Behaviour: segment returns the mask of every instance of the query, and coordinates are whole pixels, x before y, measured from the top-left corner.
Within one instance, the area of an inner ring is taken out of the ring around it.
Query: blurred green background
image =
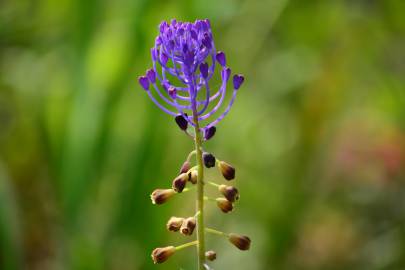
[[[246,81],[230,114],[218,127],[217,135],[205,145],[207,149],[237,167],[236,185],[240,190],[242,199],[233,213],[225,215],[209,204],[207,210],[208,223],[225,231],[245,233],[253,239],[250,252],[241,252],[222,239],[208,236],[208,247],[218,251],[218,260],[211,264],[216,269],[289,269],[405,269],[405,1],[386,0],[306,1],[298,0],[238,1],[234,0],[158,1],[122,0],[113,1],[79,0],[44,1],[4,0],[0,2],[0,269],[118,269],[123,270],[174,269],[195,270],[195,249],[180,251],[165,264],[154,266],[149,255],[154,247],[187,242],[184,237],[166,232],[164,223],[172,215],[190,215],[194,209],[193,193],[185,194],[162,206],[151,205],[149,195],[154,188],[168,187],[193,144],[174,124],[173,119],[156,108],[137,84],[137,76],[151,65],[149,49],[153,43],[160,21],[175,18],[182,20],[210,18],[217,48],[226,52],[230,68],[246,75]],[[214,170],[208,176],[223,182]]]

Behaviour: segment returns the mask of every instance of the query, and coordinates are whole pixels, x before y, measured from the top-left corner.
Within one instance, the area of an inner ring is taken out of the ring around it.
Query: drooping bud
[[[180,174],[183,173],[189,172],[187,171],[191,168],[191,164],[190,162],[186,160],[183,164],[180,169]]]
[[[175,120],[177,124],[180,128],[180,129],[185,130],[186,130],[188,126],[188,122],[187,121],[183,116],[184,115],[177,115],[175,118]]]
[[[152,84],[156,82],[156,74],[154,70],[152,69],[148,69],[146,75],[149,80]]]
[[[153,204],[157,204],[159,205],[164,203],[173,196],[173,195],[177,193],[172,189],[155,189],[150,196]]]
[[[175,232],[179,231],[183,223],[184,219],[185,218],[177,217],[171,217],[168,221],[166,225],[166,226],[169,231]]]
[[[210,261],[214,261],[216,258],[216,252],[212,250],[208,251],[206,251],[205,254],[206,259]]]
[[[209,140],[210,139],[214,136],[216,132],[216,127],[214,126],[212,126],[210,127],[206,129],[205,128],[204,135],[205,140]]]
[[[208,168],[214,167],[216,162],[216,159],[211,153],[205,152],[204,151],[203,156],[204,165]]]
[[[180,232],[184,235],[192,235],[193,232],[196,226],[196,219],[194,217],[190,217],[185,219],[184,220],[180,228]]]
[[[173,99],[176,99],[177,97],[177,91],[175,87],[171,86],[168,88],[168,92],[169,96]]]
[[[250,238],[246,236],[242,235],[234,234],[235,233],[230,233],[229,236],[229,241],[239,249],[242,250],[249,250],[251,242]]]
[[[196,170],[192,170],[194,171],[189,172],[189,180],[192,184],[196,184],[198,179],[198,171]]]
[[[238,200],[239,198],[239,193],[237,189],[235,187],[231,186],[224,185],[220,185],[218,188],[219,192],[228,200],[231,202],[234,202]]]
[[[180,193],[182,192],[185,187],[187,182],[189,179],[189,175],[186,173],[182,173],[174,179],[172,183],[172,188],[175,192]]]
[[[171,256],[175,253],[176,249],[174,246],[166,246],[168,247],[157,248],[152,251],[152,258],[155,264],[159,264],[164,262]]]
[[[145,76],[140,76],[138,79],[139,84],[143,87],[143,89],[147,91],[149,88],[149,81],[147,77]]]
[[[218,167],[220,171],[226,180],[231,180],[235,178],[235,168],[229,164],[223,161],[219,161],[218,163]]]
[[[238,74],[233,76],[233,85],[235,90],[238,90],[243,83],[244,81],[244,76],[240,74]]]
[[[227,213],[232,211],[233,210],[233,206],[232,202],[231,202],[224,198],[216,198],[217,205],[220,209],[222,212]]]
[[[208,76],[208,64],[206,63],[201,63],[203,64],[199,64],[201,65],[199,66],[201,74],[205,80]]]
[[[220,65],[224,67],[226,64],[226,60],[225,53],[221,51],[217,51],[219,52],[216,55],[216,59]]]

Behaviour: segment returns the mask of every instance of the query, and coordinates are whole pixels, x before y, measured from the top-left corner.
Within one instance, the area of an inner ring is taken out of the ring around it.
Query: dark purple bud
[[[139,84],[145,89],[143,90],[148,90],[149,88],[149,81],[147,77],[145,76],[140,76],[138,79]]]
[[[163,65],[167,65],[166,64],[168,60],[168,56],[164,53],[163,52],[160,56],[160,60]]]
[[[184,45],[183,43],[182,49],[183,53],[187,53],[188,49],[188,46],[186,42]]]
[[[184,61],[186,66],[190,67],[193,64],[194,60],[194,56],[195,56],[193,51],[187,51],[189,52],[185,53],[185,57]]]
[[[212,126],[210,127],[206,129],[205,128],[204,135],[205,140],[209,140],[210,139],[214,136],[216,132],[216,127],[214,126]]]
[[[190,162],[186,160],[181,167],[180,172],[181,173],[185,173],[189,171],[191,167],[191,163]]]
[[[198,36],[196,32],[193,30],[192,30],[190,34],[192,39],[197,40],[198,40]]]
[[[226,65],[226,57],[224,52],[220,51],[216,54],[216,59],[221,66],[225,67]]]
[[[243,83],[244,81],[244,76],[240,74],[238,74],[233,76],[233,83],[234,89],[238,90]]]
[[[228,81],[229,78],[231,73],[231,69],[228,67],[227,68],[222,70],[221,73],[222,80],[227,81]]]
[[[175,192],[180,193],[182,192],[186,185],[188,180],[189,180],[189,175],[186,173],[182,173],[173,180],[172,184],[172,188]]]
[[[214,167],[216,162],[216,158],[210,153],[205,152],[204,151],[203,156],[204,165],[208,168]]]
[[[177,124],[180,128],[180,129],[185,130],[186,130],[188,126],[188,122],[187,121],[183,116],[184,115],[177,115],[175,118],[175,120]]]
[[[176,99],[177,95],[177,92],[175,87],[171,86],[168,88],[168,92],[169,96],[173,99]]]
[[[211,49],[212,45],[211,42],[211,38],[206,34],[202,40],[202,44],[208,49]]]
[[[172,50],[174,49],[175,45],[175,44],[174,40],[170,40],[168,44],[169,49]]]
[[[200,64],[200,71],[204,79],[206,79],[208,76],[208,65],[207,63],[204,63]]]
[[[220,185],[218,188],[219,192],[228,200],[231,202],[234,202],[238,200],[239,198],[239,192],[235,187],[231,186],[224,185]]]
[[[156,82],[156,74],[154,70],[152,69],[148,69],[146,75],[149,80],[152,84]]]

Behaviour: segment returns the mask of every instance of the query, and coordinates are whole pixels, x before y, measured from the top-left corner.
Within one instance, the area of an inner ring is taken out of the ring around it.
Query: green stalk
[[[195,125],[195,141],[196,161],[198,168],[197,189],[196,210],[199,214],[197,217],[197,239],[198,243],[197,247],[198,265],[198,270],[204,270],[205,258],[205,247],[204,212],[204,181],[203,183],[204,175],[204,171],[202,155],[202,150],[201,152],[202,145],[202,141],[201,134],[199,130],[199,125],[197,111],[194,105],[193,112],[193,118]]]

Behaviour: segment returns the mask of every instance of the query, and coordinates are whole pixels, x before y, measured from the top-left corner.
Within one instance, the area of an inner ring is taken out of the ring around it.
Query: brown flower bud
[[[183,173],[187,173],[188,171],[191,167],[191,165],[189,161],[185,161],[182,166],[180,170],[180,174]]]
[[[250,247],[251,241],[249,237],[232,233],[230,233],[229,236],[229,241],[239,249],[242,250],[248,250]]]
[[[171,217],[167,223],[168,224],[166,226],[169,231],[178,232],[183,223],[184,219],[185,218],[177,217]]]
[[[165,262],[169,257],[175,253],[176,249],[174,246],[166,246],[168,247],[158,248],[157,248],[153,250],[151,255],[153,260],[155,264],[159,264]]]
[[[217,205],[221,210],[222,212],[227,213],[232,211],[233,210],[233,206],[232,202],[231,202],[224,198],[216,198]]]
[[[184,220],[181,226],[180,231],[182,234],[187,235],[192,235],[193,232],[196,226],[196,219],[194,217],[190,217],[185,219]]]
[[[224,185],[220,185],[218,188],[219,192],[228,200],[231,202],[234,202],[238,200],[239,198],[239,193],[237,189],[235,187],[231,186]]]
[[[211,250],[210,251],[206,251],[205,253],[205,257],[208,259],[206,260],[213,261],[216,259],[216,252]]]
[[[175,191],[172,189],[155,189],[150,196],[153,204],[163,204],[175,194]]]
[[[189,178],[189,175],[185,173],[182,173],[173,180],[172,185],[172,189],[176,192],[181,193],[185,187],[187,182]]]
[[[192,184],[196,184],[197,182],[198,177],[198,173],[197,170],[192,170],[194,171],[189,172],[189,180]]]
[[[235,168],[229,164],[223,161],[219,161],[218,163],[218,167],[222,174],[226,180],[231,180],[235,178]]]

